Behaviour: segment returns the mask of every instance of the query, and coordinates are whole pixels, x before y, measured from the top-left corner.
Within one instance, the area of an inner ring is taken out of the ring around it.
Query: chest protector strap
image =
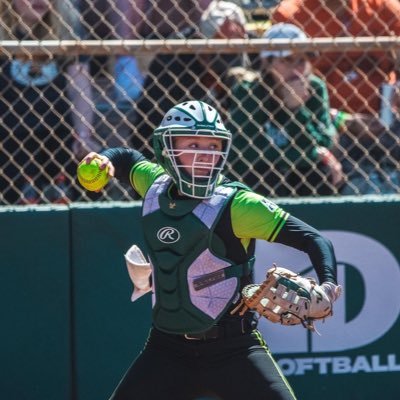
[[[144,200],[143,211],[144,231],[153,270],[153,323],[157,328],[170,333],[195,333],[205,331],[215,324],[237,298],[241,277],[250,273],[254,259],[250,259],[244,264],[236,265],[224,256],[213,253],[211,246],[214,229],[222,212],[237,189],[232,187],[218,186],[212,198],[203,200],[170,200],[165,194],[172,180],[167,176],[160,176],[150,188]]]

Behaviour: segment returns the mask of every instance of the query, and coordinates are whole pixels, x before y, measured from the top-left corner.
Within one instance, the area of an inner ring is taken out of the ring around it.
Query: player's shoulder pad
[[[239,190],[253,191],[252,190],[249,186],[248,186],[240,182],[234,182],[228,181],[230,182],[223,183],[225,187],[226,186],[236,188]]]

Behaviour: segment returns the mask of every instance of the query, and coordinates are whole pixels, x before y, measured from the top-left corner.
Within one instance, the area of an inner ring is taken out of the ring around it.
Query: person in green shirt
[[[331,120],[327,88],[324,81],[312,73],[309,54],[295,54],[290,50],[263,50],[260,55],[261,61],[260,72],[233,69],[231,74],[236,77],[228,112],[229,116],[228,128],[236,132],[233,141],[233,150],[230,160],[236,173],[243,176],[243,181],[261,191],[266,183],[272,190],[268,193],[280,196],[295,195],[301,196],[314,195],[327,195],[336,193],[342,181],[342,167],[331,151],[336,140],[337,132]],[[307,36],[295,25],[281,23],[271,26],[265,33],[264,37],[268,39],[302,39]]]
[[[142,214],[142,227],[152,276],[147,285],[140,281],[143,295],[147,286],[153,291],[152,327],[143,350],[130,367],[109,400],[186,400],[205,395],[224,400],[262,399],[291,400],[296,398],[257,328],[257,317],[249,310],[242,315],[232,312],[240,301],[243,287],[251,283],[256,239],[284,244],[308,253],[322,289],[333,303],[340,293],[336,278],[336,260],[332,244],[315,229],[285,211],[267,198],[257,194],[243,184],[228,180],[222,173],[231,146],[232,134],[226,129],[218,112],[212,106],[200,101],[187,101],[171,107],[152,136],[157,163],[151,162],[136,150],[127,148],[110,148],[99,153],[89,153],[80,163],[88,163],[98,158],[109,175],[130,184],[143,199]],[[141,252],[137,262],[145,266],[145,258]],[[139,281],[132,274],[131,278],[138,287]]]

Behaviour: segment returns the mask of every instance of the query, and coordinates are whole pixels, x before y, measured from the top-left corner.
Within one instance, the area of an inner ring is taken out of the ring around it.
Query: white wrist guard
[[[325,282],[321,284],[321,286],[324,291],[329,298],[332,303],[337,300],[340,296],[342,292],[342,286],[338,285],[333,284],[335,283],[329,282]]]
[[[134,286],[134,290],[131,297],[132,302],[136,300],[143,295],[151,291],[150,278],[152,270],[150,263],[149,264],[139,247],[135,245],[132,245],[125,254],[125,258],[129,276]]]

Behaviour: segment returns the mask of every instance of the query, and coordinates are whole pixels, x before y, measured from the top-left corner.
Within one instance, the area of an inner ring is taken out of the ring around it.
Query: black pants
[[[295,396],[279,368],[273,359],[260,334],[257,330],[237,336],[203,340],[189,340],[181,336],[167,334],[153,328],[144,349],[128,370],[110,399],[111,400],[191,400],[201,396],[208,396],[220,400],[294,400]]]

